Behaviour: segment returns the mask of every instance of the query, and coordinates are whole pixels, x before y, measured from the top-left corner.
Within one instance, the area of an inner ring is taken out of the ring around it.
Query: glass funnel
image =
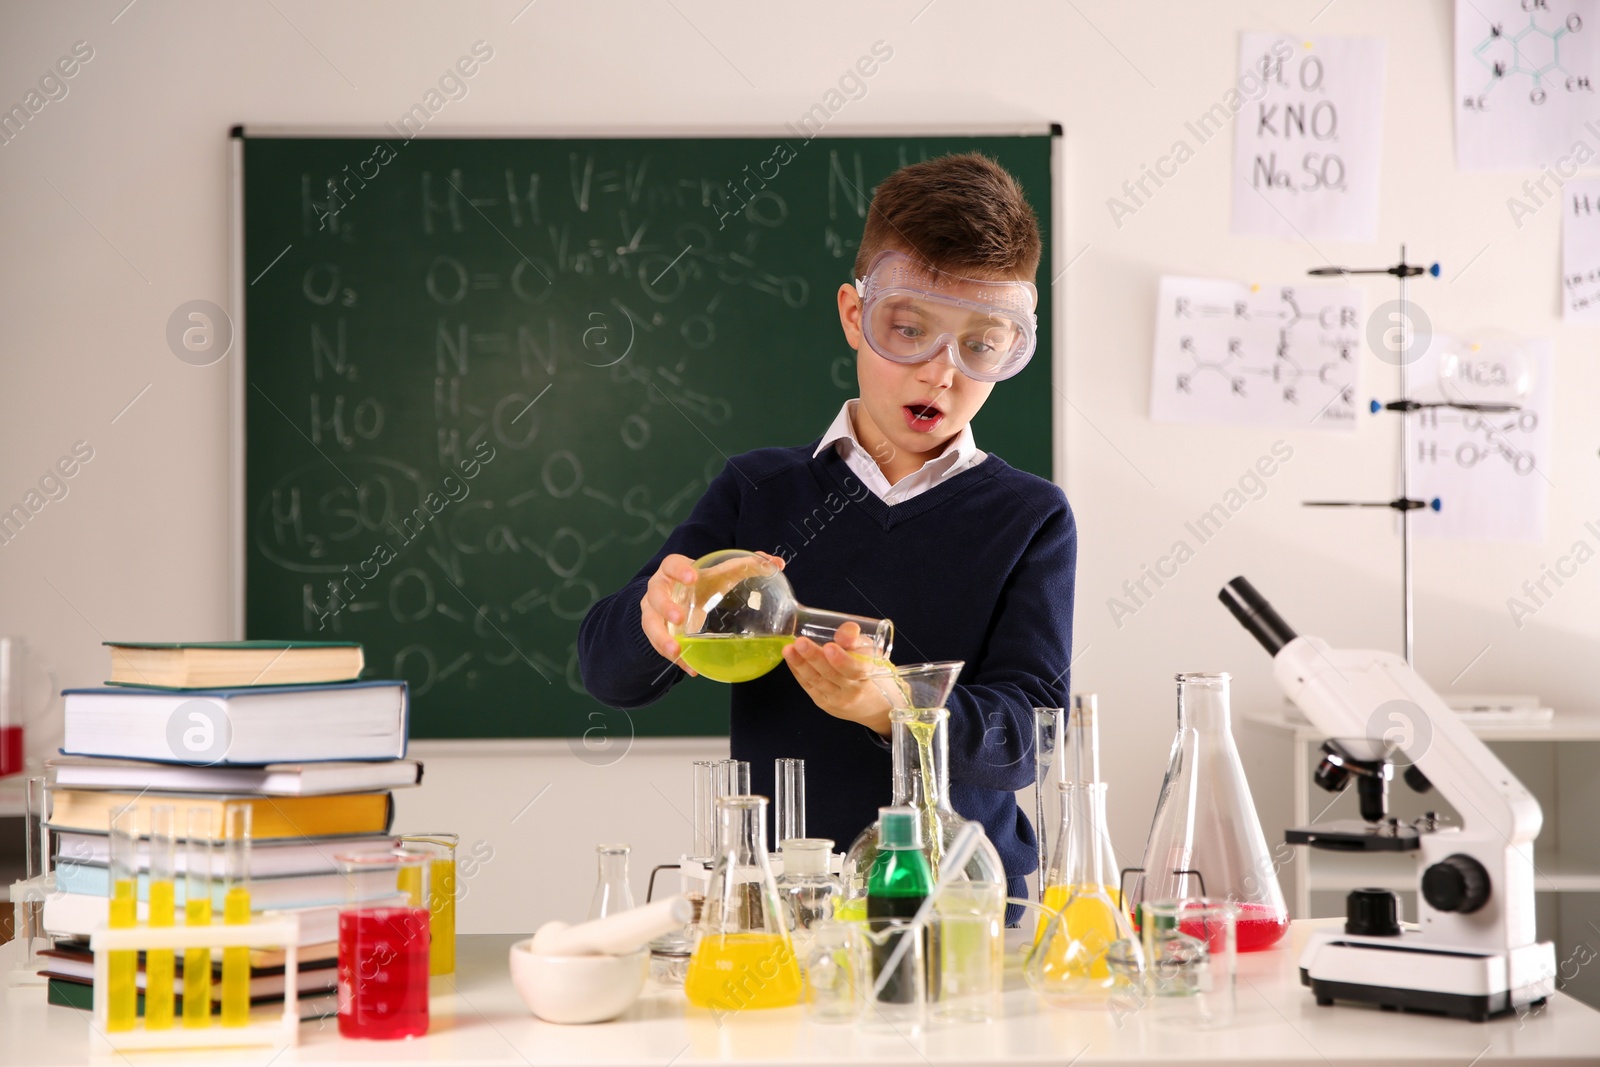
[[[966,820],[955,812],[949,801],[948,752],[948,710],[944,705],[964,665],[960,660],[910,665],[871,676],[891,702],[892,805],[917,809],[923,845],[935,878],[939,877],[940,859]],[[860,917],[860,905],[867,893],[867,880],[878,854],[879,828],[876,822],[861,832],[851,846],[844,865],[845,898],[841,918]],[[1006,878],[999,854],[985,836],[962,873],[967,881],[1005,884]]]
[[[1237,934],[1238,952],[1266,949],[1276,943],[1288,928],[1287,910],[1230,728],[1229,674],[1178,674],[1178,724],[1140,872],[1133,880],[1129,901],[1135,914],[1140,903],[1202,897],[1238,905]]]
[[[681,662],[708,678],[725,682],[744,682],[765,674],[781,662],[783,648],[801,636],[823,644],[837,640],[838,629],[851,622],[861,629],[850,650],[859,655],[887,663],[893,643],[893,624],[889,621],[803,607],[796,601],[790,584],[771,557],[736,549],[710,553],[694,562],[698,580],[692,585],[674,582],[672,600],[685,612],[683,622],[669,622],[669,632],[679,646]]]
[[[720,853],[709,879],[697,943],[690,958],[683,991],[691,1004],[721,1012],[793,1006],[799,1002],[802,989],[801,974],[768,859],[766,836],[766,797],[739,795],[718,800]]]

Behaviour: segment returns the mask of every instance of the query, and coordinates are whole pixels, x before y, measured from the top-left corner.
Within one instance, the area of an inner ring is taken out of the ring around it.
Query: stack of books
[[[252,910],[297,912],[301,922],[299,989],[302,1018],[332,1012],[336,972],[337,914],[350,888],[336,868],[335,855],[383,852],[392,846],[393,790],[420,784],[422,764],[404,758],[408,733],[408,694],[404,681],[358,681],[364,662],[358,643],[256,642],[190,644],[111,644],[112,672],[106,687],[65,691],[63,755],[47,764],[54,782],[50,819],[56,886],[44,905],[43,926],[57,941],[47,968],[50,1003],[89,1008],[92,961],[86,937],[108,917],[109,830],[113,813],[131,808],[140,831],[139,921],[146,921],[149,810],[156,805],[174,806],[180,839],[192,808],[210,808],[219,859],[225,807],[251,807],[250,889]],[[252,950],[252,1001],[267,1002],[284,996],[281,954]],[[177,848],[177,914],[183,916],[185,848],[181,839]],[[394,895],[394,885],[356,886],[359,896],[379,903]],[[214,914],[221,916],[224,872],[213,866]]]

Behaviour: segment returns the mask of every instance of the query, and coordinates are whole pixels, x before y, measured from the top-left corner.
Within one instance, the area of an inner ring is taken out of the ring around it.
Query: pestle
[[[565,956],[626,955],[640,949],[654,938],[685,925],[693,916],[693,906],[686,896],[676,895],[653,903],[573,926],[557,921],[546,922],[534,935],[529,951],[539,955]]]

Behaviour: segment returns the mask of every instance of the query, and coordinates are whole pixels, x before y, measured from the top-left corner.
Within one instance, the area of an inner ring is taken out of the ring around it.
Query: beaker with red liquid
[[[398,847],[386,853],[335,856],[346,885],[346,904],[340,909],[338,929],[338,1023],[340,1036],[383,1040],[425,1035],[429,1024],[429,957],[431,938],[428,898],[431,869],[428,853]]]
[[[1228,674],[1179,674],[1178,682],[1178,724],[1143,860],[1126,902],[1136,917],[1142,902],[1205,897],[1237,908],[1236,931],[1238,952],[1264,950],[1278,943],[1288,928],[1288,912],[1230,728],[1229,679]]]

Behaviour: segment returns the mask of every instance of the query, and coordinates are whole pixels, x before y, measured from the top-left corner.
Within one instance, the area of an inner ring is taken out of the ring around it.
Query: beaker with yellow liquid
[[[784,648],[802,636],[821,644],[837,641],[854,654],[887,665],[893,642],[893,624],[885,620],[805,607],[798,603],[777,557],[734,549],[710,553],[695,561],[696,580],[693,584],[673,583],[673,601],[684,613],[682,622],[669,622],[668,631],[679,646],[681,662],[707,678],[730,683],[749,681],[768,673],[781,662]],[[860,634],[841,638],[840,629],[852,623]]]
[[[699,937],[691,956],[683,988],[690,1004],[720,1012],[786,1007],[798,1004],[803,989],[800,969],[768,859],[766,835],[766,797],[736,794],[718,799],[719,853],[708,884]]]

